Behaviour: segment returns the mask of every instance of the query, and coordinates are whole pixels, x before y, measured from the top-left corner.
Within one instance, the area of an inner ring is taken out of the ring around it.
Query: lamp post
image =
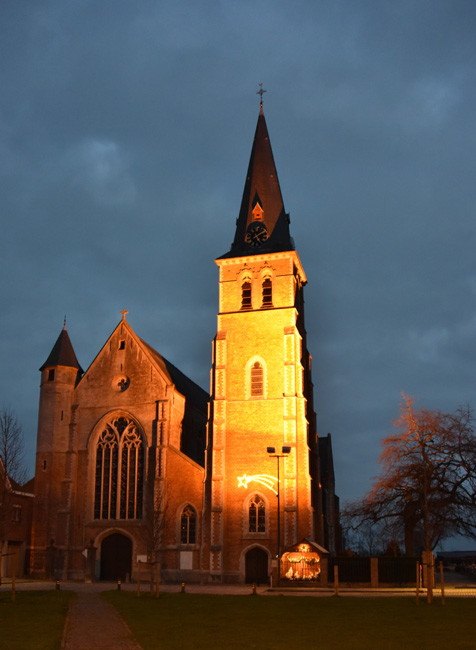
[[[277,531],[277,566],[278,570],[277,577],[277,583],[280,584],[280,568],[281,546],[280,508],[280,458],[287,456],[291,451],[291,447],[287,446],[282,446],[282,454],[276,453],[276,447],[267,447],[267,452],[270,458],[277,458]]]

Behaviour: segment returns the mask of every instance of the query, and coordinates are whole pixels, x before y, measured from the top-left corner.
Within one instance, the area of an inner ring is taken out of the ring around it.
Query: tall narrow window
[[[142,441],[135,428],[126,430],[122,437],[121,479],[121,491],[120,514],[120,519],[133,519],[140,518],[142,514],[142,490],[143,480],[142,473],[143,469],[142,454]]]
[[[248,511],[249,521],[249,533],[266,532],[266,514],[265,505],[262,499],[257,495],[256,495],[250,499]]]
[[[121,417],[107,423],[100,436],[97,444],[96,457],[94,519],[137,519],[142,517],[144,457],[144,448],[141,436],[133,422],[125,418]]]
[[[252,305],[251,296],[251,282],[247,280],[247,281],[243,282],[242,287],[242,294],[241,309],[251,309]]]
[[[196,544],[196,512],[191,506],[187,505],[182,512],[181,519],[181,544]]]
[[[98,442],[96,454],[96,467],[95,498],[94,517],[97,519],[116,519],[117,491],[117,473],[118,445],[116,436],[114,431],[108,426],[102,433]]]
[[[21,523],[22,519],[22,506],[17,504],[12,505],[11,516],[11,521],[14,523]]]
[[[258,397],[263,395],[263,391],[264,377],[263,366],[259,362],[255,362],[251,368],[251,397]]]
[[[262,287],[262,307],[268,306],[272,306],[272,281],[270,278],[266,278],[263,282]]]

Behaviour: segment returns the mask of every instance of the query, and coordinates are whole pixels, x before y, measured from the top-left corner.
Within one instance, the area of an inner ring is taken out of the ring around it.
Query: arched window
[[[258,397],[263,395],[264,385],[264,375],[263,366],[257,361],[251,366],[251,388],[250,392],[252,397]]]
[[[268,306],[272,306],[272,281],[270,278],[266,278],[263,282],[262,287],[262,306],[264,307]]]
[[[94,519],[137,519],[142,517],[144,466],[144,448],[142,440],[135,424],[127,418],[119,417],[107,423],[100,434],[96,449],[95,491],[94,514]]]
[[[261,533],[266,531],[266,513],[265,504],[262,498],[255,494],[249,501],[248,511],[249,531],[251,533]]]
[[[241,305],[241,309],[251,309],[252,305],[251,284],[250,280],[245,280],[241,286],[242,292]]]
[[[181,540],[180,538],[181,544],[196,544],[196,523],[197,519],[195,510],[188,504],[183,510],[181,516],[180,532]]]

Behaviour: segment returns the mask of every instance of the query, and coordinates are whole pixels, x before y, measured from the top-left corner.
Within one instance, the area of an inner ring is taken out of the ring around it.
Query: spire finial
[[[126,310],[124,309],[120,312],[122,315],[122,320],[126,320],[126,314],[130,313]]]
[[[66,315],[65,313],[64,319],[64,323],[63,330],[66,330]]]
[[[263,94],[268,91],[263,89],[263,83],[260,83],[259,86],[260,86],[260,90],[255,93],[260,95],[260,108],[262,111],[263,105]]]

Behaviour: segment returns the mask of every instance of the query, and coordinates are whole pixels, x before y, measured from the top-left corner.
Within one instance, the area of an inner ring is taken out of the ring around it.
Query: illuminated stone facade
[[[138,573],[139,561],[160,560],[164,574],[174,579],[185,562],[190,578],[199,574],[200,522],[203,498],[204,456],[208,395],[136,335],[124,316],[87,371],[83,375],[65,328],[42,368],[35,482],[36,499],[32,532],[31,570],[35,575],[53,574],[59,578],[83,578],[89,571],[95,578],[122,579]],[[183,539],[181,525],[185,510],[189,513],[187,535]],[[89,566],[86,558],[88,546],[95,565]],[[151,565],[143,565],[142,571],[147,573]]]

